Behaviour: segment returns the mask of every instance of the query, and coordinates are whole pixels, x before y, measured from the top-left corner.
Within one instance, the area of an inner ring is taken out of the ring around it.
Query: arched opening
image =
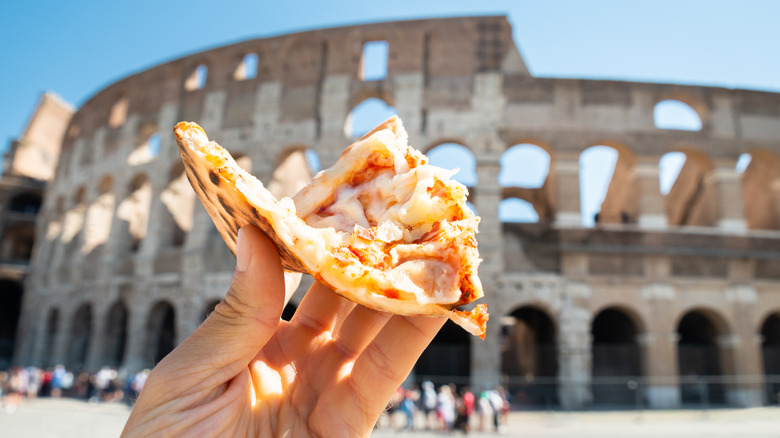
[[[105,176],[102,180],[99,189],[100,193],[97,199],[91,204],[87,210],[84,245],[83,250],[86,253],[91,253],[100,254],[98,250],[108,241],[114,211],[115,201],[115,196],[113,192],[113,179],[109,176]]]
[[[21,193],[12,198],[9,203],[9,210],[13,212],[28,214],[37,214],[40,209],[41,203],[41,196],[33,193]]]
[[[530,202],[523,199],[511,198],[502,200],[499,204],[498,213],[499,221],[504,222],[529,223],[539,222],[539,216]]]
[[[352,139],[358,139],[392,116],[398,114],[397,110],[382,99],[372,97],[364,100],[356,106],[349,114],[346,120],[344,130],[346,137]]]
[[[67,366],[72,370],[80,370],[85,368],[88,355],[89,346],[92,333],[92,309],[90,304],[84,302],[77,310],[72,317],[70,335],[70,341],[68,350],[69,354]]]
[[[130,183],[128,189],[128,194],[121,202],[117,209],[117,216],[120,220],[120,225],[121,229],[118,235],[118,253],[123,254],[129,251],[134,252],[138,250],[142,239],[146,236],[149,211],[152,195],[152,189],[151,184],[145,175],[139,173]]]
[[[163,246],[179,247],[183,245],[188,232],[192,229],[195,203],[195,193],[188,180],[183,164],[179,162],[172,167],[169,176],[169,182],[160,195],[160,199],[165,208],[162,213],[160,233],[160,241]]]
[[[35,238],[35,225],[30,223],[28,224],[21,224],[9,227],[5,230],[0,249],[0,260],[8,261],[14,263],[24,263],[29,261],[31,257]]]
[[[245,80],[253,79],[257,76],[258,66],[258,55],[254,53],[249,53],[244,55],[237,67],[234,73],[234,79],[238,81]]]
[[[117,99],[112,106],[110,110],[108,122],[108,126],[111,128],[117,128],[123,125],[127,119],[128,109],[129,103],[127,95],[123,93]]]
[[[533,144],[524,143],[515,145],[511,147],[501,155],[500,162],[501,167],[498,178],[500,187],[509,187],[540,188],[544,186],[548,176],[550,167],[550,156],[548,152],[542,148]]]
[[[151,123],[146,123],[138,131],[136,138],[136,144],[134,148],[127,157],[127,164],[133,166],[150,162],[159,155],[161,142],[161,138],[157,131],[157,126]]]
[[[65,253],[68,257],[73,255],[79,247],[83,230],[86,199],[86,189],[82,186],[77,191],[74,197],[73,206],[65,215],[64,225],[61,237],[63,245],[65,245]]]
[[[656,104],[654,108],[654,123],[656,128],[661,129],[696,131],[702,130],[702,122],[698,113],[689,105],[680,100],[662,100]]]
[[[173,306],[168,301],[158,301],[152,308],[148,317],[147,324],[147,347],[146,351],[150,353],[149,359],[151,367],[155,365],[174,349],[176,340],[175,319],[175,314]]]
[[[629,404],[634,402],[639,387],[634,385],[629,386],[630,380],[635,382],[642,376],[641,355],[640,347],[637,342],[638,329],[630,317],[621,310],[614,308],[609,308],[600,312],[593,320],[591,329],[592,341],[592,394],[596,403],[615,404]]]
[[[59,311],[56,307],[49,310],[46,320],[46,322],[43,343],[43,357],[41,358],[43,366],[49,367],[55,365],[53,354],[55,338],[59,330]]]
[[[502,371],[507,383],[507,388],[512,396],[513,404],[542,406],[549,407],[558,403],[556,378],[558,373],[556,331],[554,323],[545,311],[532,306],[525,306],[515,310],[501,320],[502,332]]]
[[[428,156],[430,164],[439,167],[450,170],[459,170],[452,178],[460,182],[471,190],[476,187],[478,182],[476,168],[476,158],[470,149],[460,144],[459,143],[442,143],[428,150],[426,154]]]
[[[780,400],[780,313],[775,313],[766,318],[761,327],[762,347],[762,352],[768,404],[776,405]]]
[[[686,156],[684,152],[675,151],[664,154],[659,161],[659,186],[661,194],[667,195],[677,180],[686,160]]]
[[[695,404],[706,403],[725,403],[725,387],[721,379],[724,369],[723,359],[724,355],[718,341],[720,337],[726,334],[718,325],[711,313],[698,310],[694,310],[685,314],[678,324],[677,331],[679,336],[678,347],[678,364],[681,394],[682,402]]]
[[[200,64],[193,69],[188,76],[185,81],[184,85],[186,90],[190,91],[202,89],[205,87],[208,74],[208,67],[204,64]]]
[[[287,149],[282,153],[277,161],[277,165],[273,172],[271,181],[267,186],[269,191],[278,199],[285,197],[291,197],[311,181],[312,177],[319,169],[311,167],[319,164],[319,159],[315,151],[301,146],[296,146]]]
[[[114,303],[110,308],[106,316],[105,326],[107,330],[105,337],[104,356],[104,364],[116,369],[123,363],[127,335],[128,313],[124,304],[121,300]]]
[[[437,384],[447,384],[451,383],[462,384],[468,383],[471,369],[471,359],[470,348],[471,344],[470,335],[451,321],[447,321],[439,332],[419,358],[414,368],[414,373],[419,382],[429,380]]]
[[[20,316],[23,290],[22,286],[19,282],[3,279],[0,282],[0,369],[4,369],[8,367],[13,356],[16,338],[17,328]]]
[[[580,200],[582,223],[584,227],[591,227],[604,220],[602,210],[611,184],[618,159],[618,150],[608,146],[594,146],[585,150],[580,156]]]
[[[715,194],[715,188],[708,177],[713,169],[712,163],[707,156],[696,150],[689,149],[665,154],[659,163],[659,183],[661,191],[665,195],[667,218],[669,225],[676,226],[713,226],[717,219],[717,198]]]
[[[387,77],[388,67],[388,61],[389,45],[387,41],[382,40],[378,41],[371,41],[364,43],[360,65],[360,78],[365,81],[383,80]]]
[[[746,223],[749,229],[780,230],[780,157],[770,150],[758,149],[740,155],[736,165],[736,170],[742,174],[741,182],[742,196]]]

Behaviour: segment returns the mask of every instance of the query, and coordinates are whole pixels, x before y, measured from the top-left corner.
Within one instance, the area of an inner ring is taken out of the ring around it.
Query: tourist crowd
[[[459,389],[453,384],[440,385],[437,390],[432,382],[426,381],[420,386],[412,385],[398,388],[377,426],[399,430],[433,430],[443,432],[468,432],[473,429],[481,431],[492,430],[500,433],[505,428],[509,407],[506,391],[501,387],[474,393],[467,385]],[[85,400],[91,403],[120,402],[132,405],[143,387],[150,371],[146,370],[122,376],[114,369],[106,366],[93,373],[85,371],[73,372],[60,365],[51,368],[43,369],[34,366],[24,367],[15,366],[0,372],[0,408],[12,413],[26,400],[38,397],[69,397]]]
[[[73,372],[67,369],[61,364],[51,368],[43,369],[34,366],[24,367],[15,366],[0,372],[0,407],[9,412],[13,412],[24,400],[39,397],[68,397],[86,400],[93,403],[108,402],[123,402],[131,406],[143,387],[150,370],[146,370],[122,376],[114,369],[106,366],[93,373],[85,371]]]
[[[440,385],[437,391],[433,382],[425,381],[420,387],[414,386],[398,388],[385,413],[376,426],[400,430],[434,430],[442,432],[457,432],[467,433],[473,429],[481,431],[492,430],[500,433],[505,430],[509,411],[509,402],[506,391],[501,387],[474,393],[467,385],[459,389],[453,384]]]

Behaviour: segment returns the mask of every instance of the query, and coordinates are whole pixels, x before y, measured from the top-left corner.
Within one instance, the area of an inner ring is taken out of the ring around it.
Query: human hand
[[[198,329],[160,362],[151,373],[123,431],[122,437],[153,436],[228,436],[297,437],[318,436],[337,437],[368,436],[387,403],[446,319],[392,315],[355,305],[317,282],[310,288],[290,322],[279,321],[285,302],[283,270],[275,246],[262,232],[252,226],[239,231],[236,268],[231,286],[224,299]]]

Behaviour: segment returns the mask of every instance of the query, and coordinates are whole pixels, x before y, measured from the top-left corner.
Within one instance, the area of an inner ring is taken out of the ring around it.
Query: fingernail
[[[239,229],[237,238],[236,259],[237,257],[236,269],[238,272],[242,272],[246,271],[250,263],[252,255],[252,247],[244,235],[243,229]]]

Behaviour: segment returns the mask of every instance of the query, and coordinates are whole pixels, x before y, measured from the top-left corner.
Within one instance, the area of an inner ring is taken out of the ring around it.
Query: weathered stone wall
[[[132,75],[101,90],[77,111],[64,138],[61,158],[38,225],[39,237],[35,273],[28,282],[19,361],[39,363],[69,362],[92,368],[109,361],[106,351],[113,349],[111,307],[120,302],[127,314],[127,340],[120,365],[127,371],[151,365],[160,303],[167,303],[174,312],[176,342],[190,334],[229,285],[233,262],[203,208],[180,188],[181,168],[171,129],[180,120],[196,120],[215,139],[246,160],[255,175],[267,182],[292,149],[313,148],[327,167],[349,142],[343,131],[350,111],[367,97],[379,97],[396,108],[410,134],[410,143],[425,151],[445,142],[459,142],[474,152],[478,182],[472,198],[480,216],[481,275],[491,313],[486,341],[471,341],[471,381],[480,388],[502,381],[501,356],[511,346],[501,335],[515,309],[532,308],[548,316],[554,326],[559,402],[572,408],[592,402],[593,323],[604,309],[617,309],[634,322],[641,351],[645,398],[652,406],[676,406],[681,402],[677,351],[679,321],[692,310],[706,315],[718,324],[725,373],[762,377],[760,329],[769,316],[780,314],[775,248],[780,242],[776,180],[780,150],[780,95],[722,88],[531,77],[514,43],[505,17],[470,17],[352,26],[247,41],[197,53]],[[580,210],[579,156],[587,147],[603,144],[617,149],[620,157],[596,229],[583,229]],[[550,172],[542,188],[500,187],[501,155],[512,145],[533,142],[550,154]],[[681,100],[695,110],[703,122],[701,131],[662,130],[654,126],[654,105],[665,99]],[[386,40],[389,47],[387,78],[366,82],[358,76],[364,42]],[[540,224],[504,226],[497,217],[500,201],[513,196],[529,200],[539,212]],[[660,194],[658,163],[664,152],[682,151],[689,158],[677,184],[667,196]],[[761,380],[729,385],[726,401],[747,406],[762,402]],[[256,53],[259,63],[255,78],[240,79],[240,62],[247,53]],[[771,156],[776,161],[755,160],[743,177],[734,168],[740,153]],[[206,82],[199,88],[194,71],[207,67]],[[175,217],[183,204],[192,216]]]

